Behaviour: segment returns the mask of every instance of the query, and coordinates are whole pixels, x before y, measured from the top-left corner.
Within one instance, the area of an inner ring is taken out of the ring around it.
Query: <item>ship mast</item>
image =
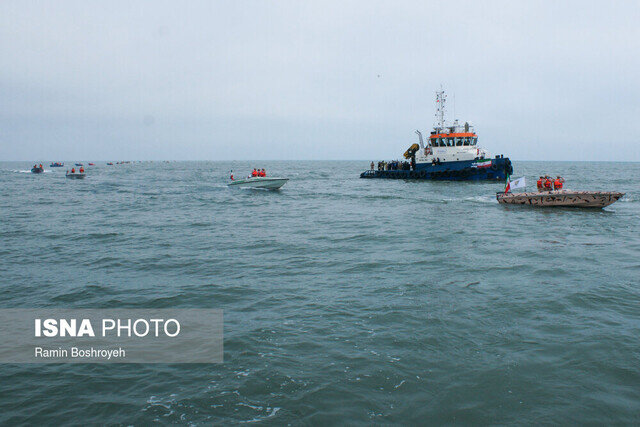
[[[435,126],[439,132],[443,130],[445,126],[445,118],[444,120],[445,110],[446,96],[444,90],[441,89],[440,91],[436,91],[436,124]]]

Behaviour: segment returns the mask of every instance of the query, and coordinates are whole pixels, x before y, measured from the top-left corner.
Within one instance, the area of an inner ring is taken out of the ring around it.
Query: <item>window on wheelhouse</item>
[[[474,146],[477,144],[477,137],[474,137],[470,140],[472,140],[471,145]]]
[[[456,137],[455,139],[456,143],[456,146],[462,146],[463,144],[463,138]]]
[[[448,138],[447,139],[447,145],[450,147],[454,146],[454,138],[450,138],[452,137]]]
[[[463,140],[463,145],[465,146],[469,146],[470,144],[470,138],[468,137],[464,137]]]

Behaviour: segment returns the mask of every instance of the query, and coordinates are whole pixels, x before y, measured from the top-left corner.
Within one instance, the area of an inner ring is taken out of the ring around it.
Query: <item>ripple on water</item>
[[[640,382],[637,337],[640,333],[638,278],[640,274],[639,165],[514,162],[517,174],[532,177],[544,169],[562,174],[577,188],[599,188],[597,177],[607,170],[610,185],[628,194],[605,211],[514,209],[496,204],[495,195],[503,183],[443,183],[364,180],[356,178],[368,162],[263,162],[269,173],[292,177],[280,192],[236,191],[227,187],[228,170],[249,170],[253,162],[136,163],[95,169],[84,183],[70,183],[57,171],[44,176],[26,175],[29,164],[0,164],[0,262],[2,303],[6,307],[222,307],[225,320],[225,363],[216,365],[2,365],[0,422],[4,424],[60,424],[79,419],[91,424],[214,423],[334,424],[338,423],[435,424],[551,423],[561,419],[577,424],[634,424],[640,411],[637,386]]]

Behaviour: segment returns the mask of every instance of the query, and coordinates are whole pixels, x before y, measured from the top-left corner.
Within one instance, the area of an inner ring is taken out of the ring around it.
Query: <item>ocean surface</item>
[[[0,424],[112,424],[187,423],[196,424],[254,422],[277,425],[300,424],[640,424],[640,163],[514,162],[514,177],[526,176],[532,189],[539,174],[564,175],[567,189],[626,191],[626,197],[603,210],[547,209],[498,205],[494,197],[504,183],[414,182],[358,179],[371,160],[357,162],[150,162],[88,167],[85,181],[66,180],[63,167],[38,175],[27,173],[32,163],[0,163],[0,307],[129,308],[215,308],[224,309],[224,363],[188,365],[110,365],[102,364],[0,365]],[[229,170],[239,177],[255,166],[292,179],[279,192],[227,188]]]

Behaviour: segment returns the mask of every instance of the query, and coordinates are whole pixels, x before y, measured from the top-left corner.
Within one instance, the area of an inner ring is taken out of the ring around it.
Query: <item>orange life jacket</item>
[[[258,176],[258,172],[254,169],[252,173],[252,177],[254,177]]]
[[[71,173],[75,173],[75,168],[72,168]]]
[[[554,188],[557,189],[562,189],[563,185],[561,180],[557,179],[554,182]]]
[[[537,182],[537,187],[539,188],[543,188],[543,184],[542,179],[539,179]]]
[[[551,180],[547,179],[544,182],[544,188],[552,188],[552,184]]]

